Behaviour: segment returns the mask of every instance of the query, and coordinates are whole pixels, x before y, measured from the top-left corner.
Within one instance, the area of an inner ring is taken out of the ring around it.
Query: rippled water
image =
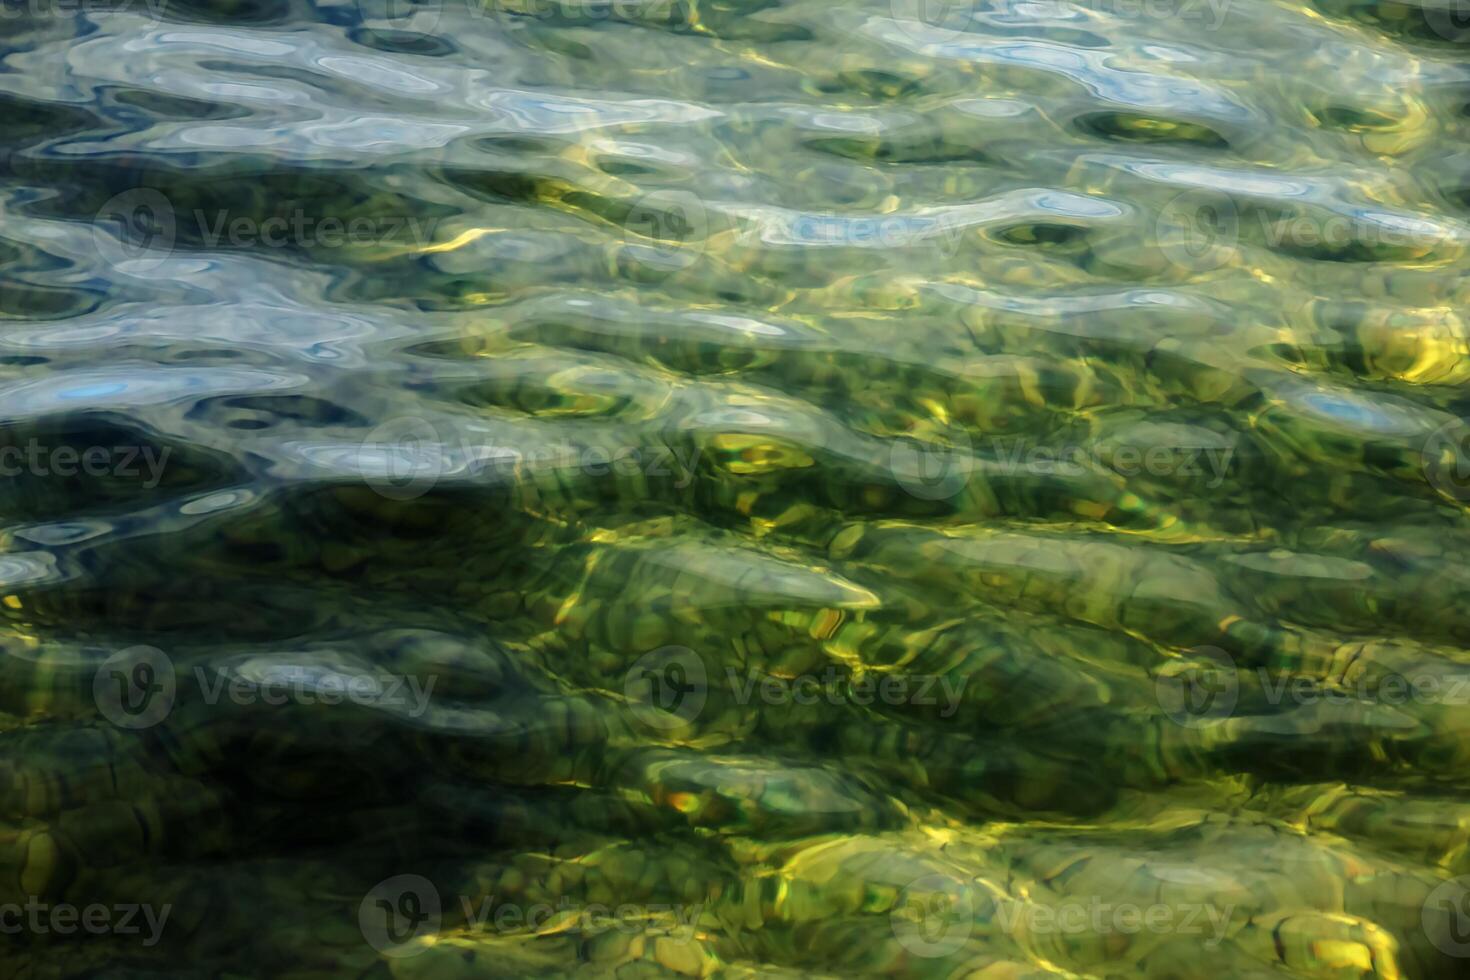
[[[1470,513],[1470,264],[1470,25],[1452,3],[1232,0],[755,0],[316,0],[5,0],[0,9],[0,498],[1,966],[6,977],[468,978],[482,976],[1455,977],[1470,967]]]

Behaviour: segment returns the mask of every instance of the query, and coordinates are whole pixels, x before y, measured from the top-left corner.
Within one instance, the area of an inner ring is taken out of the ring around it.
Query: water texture
[[[1450,1],[1264,0],[3,0],[0,11],[0,975],[19,978],[928,977],[979,978],[1458,977],[1470,974],[1470,87],[1470,21]]]

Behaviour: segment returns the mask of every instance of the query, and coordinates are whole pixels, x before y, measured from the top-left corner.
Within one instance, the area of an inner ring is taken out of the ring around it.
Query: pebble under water
[[[0,976],[32,980],[194,978],[461,980],[480,977],[1455,978],[1470,971],[1470,21],[1444,0],[0,0]]]

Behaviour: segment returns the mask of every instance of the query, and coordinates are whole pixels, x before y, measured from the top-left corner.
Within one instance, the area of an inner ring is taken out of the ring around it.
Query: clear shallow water
[[[933,976],[938,977],[1460,977],[1470,961],[1470,572],[1467,285],[1470,83],[1454,9],[1396,4],[1162,3],[379,4],[167,2],[72,5],[6,3],[0,77],[0,465],[3,469],[0,960],[17,977]]]

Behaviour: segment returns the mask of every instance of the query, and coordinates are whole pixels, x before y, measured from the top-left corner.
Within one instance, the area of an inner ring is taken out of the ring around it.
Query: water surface
[[[1470,329],[1469,25],[1449,3],[1243,0],[874,0],[432,0],[5,0],[0,48],[0,544],[0,963],[22,978],[921,977],[1460,977],[1470,959]]]

